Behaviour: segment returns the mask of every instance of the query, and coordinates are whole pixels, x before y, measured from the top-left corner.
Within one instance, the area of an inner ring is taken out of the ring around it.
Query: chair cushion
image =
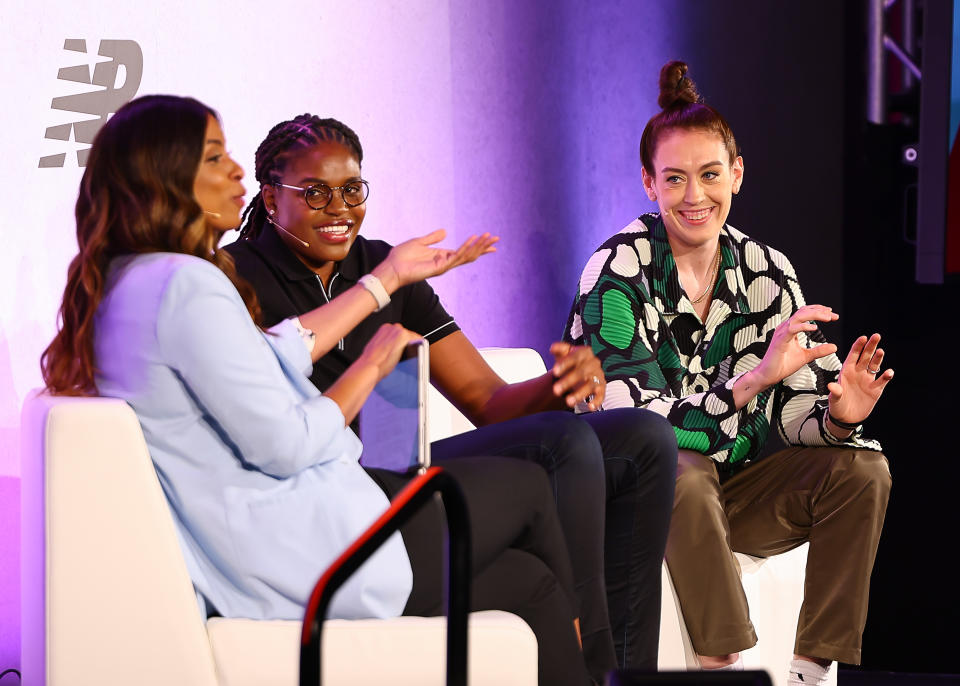
[[[444,685],[446,618],[399,617],[387,620],[328,620],[323,627],[323,686],[381,686],[388,683],[394,686]],[[224,686],[294,686],[298,680],[300,622],[213,618],[206,623],[220,684]],[[520,618],[506,612],[487,611],[470,614],[468,662],[471,686],[534,686],[537,682],[537,644],[533,632]]]

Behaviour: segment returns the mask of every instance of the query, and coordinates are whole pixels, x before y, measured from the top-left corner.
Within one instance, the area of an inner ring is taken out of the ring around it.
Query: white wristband
[[[296,328],[308,353],[312,353],[315,346],[316,336],[312,330],[303,327],[298,317],[293,317],[291,320]]]
[[[359,283],[373,296],[377,303],[377,309],[374,311],[380,311],[389,304],[391,300],[379,278],[372,274],[366,274],[359,278]]]

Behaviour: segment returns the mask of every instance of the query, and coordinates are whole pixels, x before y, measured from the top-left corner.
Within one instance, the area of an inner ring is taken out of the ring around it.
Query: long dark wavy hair
[[[255,321],[259,320],[259,308],[251,286],[237,276],[230,255],[216,248],[220,233],[205,224],[203,212],[194,195],[194,183],[202,156],[208,116],[218,117],[214,110],[194,99],[174,96],[157,95],[140,97],[122,106],[95,136],[81,183],[75,210],[78,252],[71,262],[59,314],[58,332],[41,357],[42,374],[49,392],[68,395],[95,395],[94,316],[104,294],[105,276],[110,260],[121,255],[157,252],[185,253],[210,261],[224,271],[238,289]]]

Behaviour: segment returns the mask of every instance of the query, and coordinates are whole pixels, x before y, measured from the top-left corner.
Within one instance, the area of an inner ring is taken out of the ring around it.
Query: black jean
[[[543,468],[511,459],[485,457],[446,460],[442,466],[457,480],[465,497],[470,520],[472,560],[471,610],[501,609],[515,613],[527,622],[537,637],[539,685],[584,686],[589,679],[573,625],[575,596],[569,557]],[[440,505],[432,501],[400,528],[413,573],[413,586],[404,610],[404,615],[431,616],[443,614],[446,609],[444,523]],[[392,499],[411,477],[377,469],[365,470]]]
[[[579,607],[584,653],[590,675],[601,684],[605,673],[616,666],[656,671],[659,639],[661,567],[672,508],[677,459],[676,437],[669,423],[657,414],[641,409],[620,409],[580,415],[561,411],[536,414],[476,429],[432,444],[432,458],[437,465],[457,456],[484,454],[507,456],[541,464],[548,473],[561,525],[570,553]]]

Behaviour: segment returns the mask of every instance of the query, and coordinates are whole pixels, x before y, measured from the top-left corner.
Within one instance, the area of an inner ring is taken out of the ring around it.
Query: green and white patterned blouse
[[[660,214],[645,214],[605,242],[589,260],[581,275],[578,293],[566,325],[564,339],[577,345],[589,345],[602,363],[608,384],[602,408],[643,407],[665,416],[675,427],[679,447],[709,455],[729,472],[759,457],[772,422],[788,444],[810,446],[843,445],[879,450],[878,442],[861,438],[860,428],[844,441],[838,440],[824,427],[828,383],[835,380],[842,364],[835,354],[817,360],[758,395],[739,411],[735,408],[732,389],[737,377],[760,363],[776,327],[805,303],[793,267],[783,254],[751,239],[727,224],[720,234],[721,265],[706,321],[702,323],[682,288]],[[820,330],[798,337],[807,348],[825,341]]]

